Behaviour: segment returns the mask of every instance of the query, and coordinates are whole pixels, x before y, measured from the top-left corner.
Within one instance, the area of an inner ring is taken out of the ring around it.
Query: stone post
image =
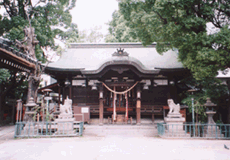
[[[23,109],[22,108],[22,100],[20,99],[18,100],[17,101],[17,122],[20,122],[21,121]]]

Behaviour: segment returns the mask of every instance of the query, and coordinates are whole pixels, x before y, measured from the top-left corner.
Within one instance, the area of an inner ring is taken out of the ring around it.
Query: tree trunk
[[[32,74],[29,76],[28,89],[27,102],[28,104],[28,102],[31,97],[34,98],[34,102],[36,102],[37,98],[37,92],[39,85],[40,81],[40,77],[37,77]]]

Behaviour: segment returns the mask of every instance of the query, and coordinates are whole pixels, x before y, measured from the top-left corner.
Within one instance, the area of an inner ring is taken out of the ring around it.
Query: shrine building
[[[57,80],[57,91],[59,94],[59,106],[67,96],[73,101],[73,108],[74,114],[80,113],[79,109],[83,107],[88,109],[88,114],[89,118],[98,118],[100,123],[103,124],[105,119],[110,119],[114,122],[122,120],[128,121],[131,119],[135,119],[137,124],[140,124],[142,118],[148,118],[154,121],[154,119],[159,117],[163,118],[165,115],[164,108],[167,108],[167,99],[173,99],[175,103],[180,103],[181,100],[178,94],[187,89],[180,81],[184,78],[190,75],[189,70],[184,68],[182,63],[178,62],[178,52],[171,50],[161,55],[156,50],[156,43],[145,47],[140,43],[105,43],[103,44],[70,44],[69,48],[65,51],[57,62],[49,63],[46,67],[45,72]]]

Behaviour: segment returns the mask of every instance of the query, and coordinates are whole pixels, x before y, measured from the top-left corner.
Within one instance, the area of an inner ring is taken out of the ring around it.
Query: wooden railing
[[[97,105],[95,106],[90,106],[90,113],[99,113],[99,106]]]
[[[141,108],[141,112],[144,113],[153,113],[155,115],[163,115],[163,105],[142,105]]]

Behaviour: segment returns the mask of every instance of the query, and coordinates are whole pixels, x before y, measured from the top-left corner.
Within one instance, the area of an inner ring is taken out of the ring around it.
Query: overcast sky
[[[72,22],[77,24],[79,29],[80,30],[89,29],[95,26],[102,26],[102,30],[103,34],[107,33],[107,30],[108,26],[104,24],[106,23],[112,19],[112,13],[116,10],[118,10],[118,2],[115,0],[77,0],[76,5],[76,7],[71,11],[72,15]]]

